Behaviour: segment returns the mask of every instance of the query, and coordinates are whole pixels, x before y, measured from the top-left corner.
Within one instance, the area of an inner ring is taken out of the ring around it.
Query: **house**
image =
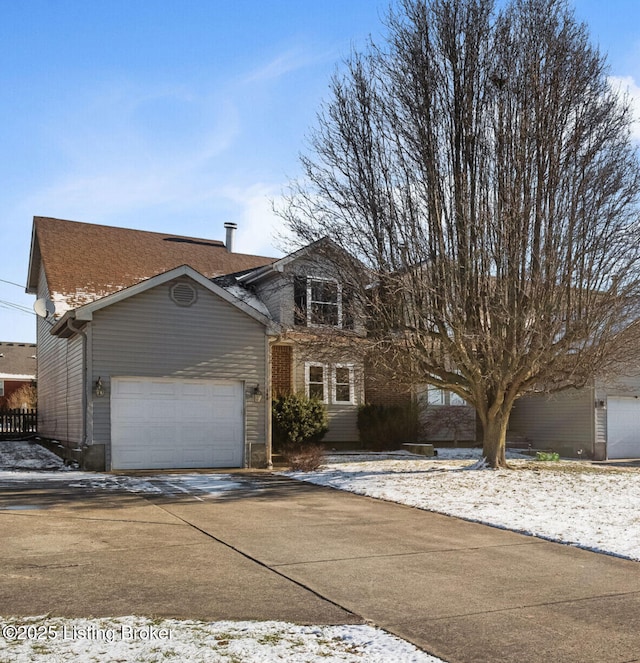
[[[313,259],[317,246],[311,245],[282,259],[237,253],[234,249],[235,224],[226,223],[226,242],[38,217],[33,224],[27,291],[36,295],[41,315],[38,320],[39,435],[61,442],[88,469],[105,470],[214,467],[267,467],[271,461],[270,403],[272,394],[303,391],[324,401],[329,413],[328,443],[357,441],[357,408],[364,398],[363,363],[347,343],[337,352],[326,352],[337,336],[357,338],[362,332],[352,314],[346,290],[327,261]]]
[[[25,385],[33,384],[36,379],[36,345],[29,343],[0,342],[0,410],[8,407],[8,400],[11,395]]]
[[[534,448],[558,451],[562,456],[591,458],[597,460],[631,458],[640,458],[640,375],[633,370],[621,370],[619,374],[606,380],[593,380],[583,389],[569,389],[553,394],[537,394],[525,397],[516,402],[510,418],[509,431],[519,435]]]

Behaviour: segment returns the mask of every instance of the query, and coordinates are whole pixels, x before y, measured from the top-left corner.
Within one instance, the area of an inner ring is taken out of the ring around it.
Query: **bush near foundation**
[[[358,426],[361,442],[364,447],[376,451],[399,449],[403,443],[415,443],[417,438],[418,420],[417,409],[414,404],[386,406],[385,405],[365,404],[358,409]]]
[[[319,443],[328,430],[326,409],[323,403],[316,399],[310,399],[303,395],[295,394],[281,396],[274,400],[272,406],[272,428],[274,448],[280,452],[291,469],[301,471],[311,471],[318,468],[324,457],[324,449]]]

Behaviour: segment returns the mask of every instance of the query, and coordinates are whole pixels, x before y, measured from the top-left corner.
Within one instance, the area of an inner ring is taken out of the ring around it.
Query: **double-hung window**
[[[342,306],[341,287],[339,283],[334,280],[315,278],[307,278],[307,324],[310,326],[317,326],[322,325],[340,327],[342,326]]]
[[[352,365],[338,364],[333,366],[332,377],[332,399],[334,403],[346,403],[351,404],[355,403],[355,388],[354,369]]]
[[[353,329],[353,320],[350,290],[344,288],[342,284],[335,279],[314,276],[304,277],[300,276],[295,278],[294,285],[294,323],[301,326],[314,327],[334,327],[348,329]]]
[[[327,365],[322,363],[307,362],[305,365],[305,388],[307,397],[317,399],[324,403],[328,403]]]
[[[317,399],[327,404],[356,404],[355,372],[353,364],[327,364],[316,362],[305,362],[305,390],[307,397]]]

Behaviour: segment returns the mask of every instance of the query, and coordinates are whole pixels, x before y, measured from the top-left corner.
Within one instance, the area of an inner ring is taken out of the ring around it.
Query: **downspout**
[[[266,463],[269,470],[273,469],[272,456],[272,418],[271,414],[272,372],[271,344],[269,335],[265,335],[266,355],[265,395],[265,439]]]
[[[87,408],[88,402],[87,391],[90,386],[90,381],[86,375],[87,369],[87,337],[86,332],[74,325],[72,318],[67,319],[67,326],[73,333],[78,334],[82,337],[82,372],[84,383],[82,391],[82,442],[81,447],[83,455],[85,450],[88,446],[87,441]]]

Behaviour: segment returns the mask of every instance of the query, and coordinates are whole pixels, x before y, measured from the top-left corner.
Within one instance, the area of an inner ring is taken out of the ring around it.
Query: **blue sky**
[[[271,199],[277,199],[289,179],[299,174],[298,157],[322,99],[327,98],[330,75],[352,48],[362,48],[368,35],[379,36],[388,1],[371,0],[119,0],[0,0],[0,145],[0,338],[4,341],[35,341],[35,316],[6,306],[7,301],[30,309],[35,298],[24,293],[33,215],[38,215],[218,239],[224,239],[223,222],[238,222],[237,251],[277,256],[278,219],[271,213]],[[589,24],[594,42],[609,54],[612,75],[640,85],[640,3],[636,0],[575,0],[576,15]]]

